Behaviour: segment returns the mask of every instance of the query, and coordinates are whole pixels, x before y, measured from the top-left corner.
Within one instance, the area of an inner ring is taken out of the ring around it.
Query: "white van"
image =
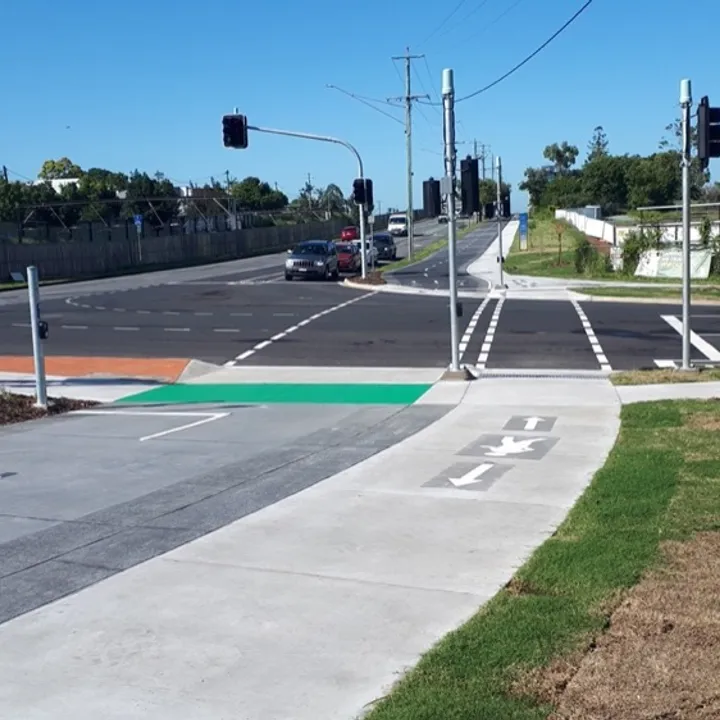
[[[388,221],[388,232],[394,236],[407,236],[408,230],[407,217],[405,213],[391,214]]]

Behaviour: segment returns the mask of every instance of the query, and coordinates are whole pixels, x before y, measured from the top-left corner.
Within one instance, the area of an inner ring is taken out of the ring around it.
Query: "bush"
[[[606,274],[612,270],[611,262],[609,257],[598,250],[596,246],[592,244],[586,236],[582,236],[577,240],[574,255],[574,261],[576,273],[593,276]]]
[[[634,274],[643,253],[651,248],[653,243],[653,238],[641,231],[640,232],[633,230],[626,235],[622,250],[623,272],[629,275]]]

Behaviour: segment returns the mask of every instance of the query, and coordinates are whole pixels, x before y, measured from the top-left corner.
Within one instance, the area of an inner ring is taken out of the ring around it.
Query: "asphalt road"
[[[283,275],[284,254],[203,267],[42,288],[42,316],[50,323],[50,337],[45,344],[46,355],[195,358],[216,363],[286,365],[417,367],[445,367],[449,361],[449,306],[446,298],[347,289],[334,282],[285,282]],[[489,369],[615,369],[650,367],[680,361],[679,306],[589,302],[576,305],[568,301],[507,300],[497,312],[497,300],[484,303],[482,291],[476,299],[462,301],[463,315],[459,320],[464,362]],[[5,355],[32,354],[26,291],[0,293],[0,352]],[[720,309],[704,308],[693,311],[694,360],[720,362]],[[407,284],[440,289],[447,286],[447,269],[441,252],[427,262],[394,274]],[[458,249],[460,271],[494,239],[494,226],[477,229]],[[432,242],[447,229],[427,221],[417,225],[424,242]],[[495,321],[488,348],[482,349],[493,313]],[[588,320],[589,336],[578,310]]]

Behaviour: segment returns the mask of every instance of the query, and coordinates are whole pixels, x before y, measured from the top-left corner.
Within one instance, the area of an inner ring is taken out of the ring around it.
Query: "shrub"
[[[598,250],[596,246],[591,243],[585,235],[577,239],[574,255],[574,260],[575,268],[577,273],[593,276],[606,274],[612,270],[611,262],[609,257]]]
[[[622,250],[623,272],[629,275],[634,274],[643,253],[651,248],[653,243],[653,238],[644,232],[633,230],[626,235]]]

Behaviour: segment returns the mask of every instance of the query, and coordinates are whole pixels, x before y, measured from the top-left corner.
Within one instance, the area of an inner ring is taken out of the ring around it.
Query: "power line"
[[[483,27],[476,34],[475,32],[468,36],[464,42],[477,38],[480,36],[496,24],[511,12],[525,0],[516,0],[513,4]]]
[[[330,89],[334,89],[360,102],[370,108],[402,125],[404,124],[402,120],[383,110],[371,104],[373,102],[389,104],[386,100],[371,100],[345,90],[337,86],[329,84],[325,86]]]
[[[534,51],[500,77],[482,88],[474,92],[455,100],[455,103],[459,103],[477,96],[485,92],[494,87],[512,75],[540,53],[544,49],[566,29],[591,5],[594,0],[587,0],[583,6],[567,21],[554,33]],[[429,103],[425,102],[422,104],[431,105],[435,105],[438,103]]]
[[[450,19],[459,11],[461,7],[465,4],[466,0],[461,0],[455,7],[433,31],[422,41],[421,45],[426,44],[433,36],[439,32]]]
[[[467,21],[476,13],[486,5],[489,0],[482,0],[479,4],[475,6],[472,10],[459,21],[459,25],[452,26],[446,29],[441,33],[437,36],[436,40],[438,40],[450,33],[456,30],[461,26],[464,26]]]

